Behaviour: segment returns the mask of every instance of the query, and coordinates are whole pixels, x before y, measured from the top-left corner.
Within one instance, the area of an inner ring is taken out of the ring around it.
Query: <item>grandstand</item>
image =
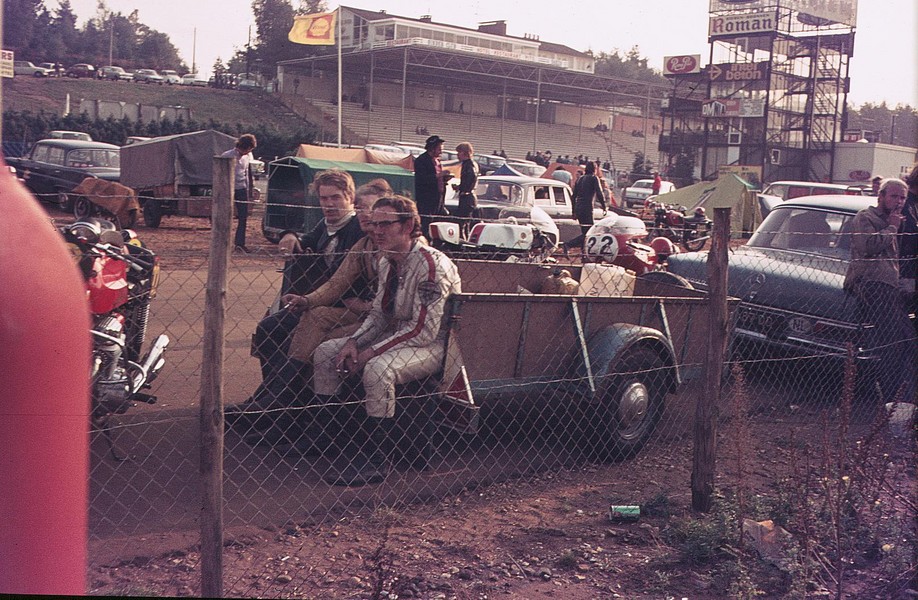
[[[341,99],[337,98],[337,57],[331,54],[278,63],[278,79],[283,99],[291,109],[319,125],[324,141],[334,141],[337,136],[337,118],[340,102],[343,144],[406,142],[422,143],[429,133],[447,138],[448,144],[469,141],[482,153],[503,149],[509,157],[522,158],[529,152],[550,150],[553,155],[583,155],[611,162],[615,172],[629,172],[638,151],[659,165],[658,141],[660,102],[669,88],[657,84],[593,75],[591,55],[529,36],[521,38],[506,35],[504,22],[489,23],[472,30],[432,22],[429,17],[413,19],[343,7],[342,68],[344,74]]]

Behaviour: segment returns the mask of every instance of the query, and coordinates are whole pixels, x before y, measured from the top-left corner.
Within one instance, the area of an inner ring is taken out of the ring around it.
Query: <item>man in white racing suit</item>
[[[457,268],[446,255],[417,241],[421,234],[420,221],[414,201],[396,196],[382,198],[374,205],[369,235],[373,236],[381,255],[377,293],[369,314],[359,329],[349,337],[325,341],[314,352],[314,393],[327,401],[338,392],[343,375],[360,373],[365,395],[363,404],[366,411],[368,430],[357,434],[361,438],[345,447],[353,450],[343,452],[346,462],[339,466],[327,481],[339,485],[361,485],[383,481],[389,468],[386,454],[387,432],[395,413],[395,385],[423,378],[439,371],[444,359],[446,329],[444,319],[447,297],[462,290]]]

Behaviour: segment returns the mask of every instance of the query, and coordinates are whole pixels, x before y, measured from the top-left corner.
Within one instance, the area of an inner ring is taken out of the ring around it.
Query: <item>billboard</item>
[[[699,53],[694,55],[686,55],[670,56],[664,57],[664,62],[663,75],[681,75],[698,73],[702,70],[700,69],[701,57]]]
[[[852,26],[856,26],[857,8],[858,0],[781,0],[780,4],[783,9],[790,9],[796,11],[802,15],[806,15],[831,22]],[[776,8],[778,4],[777,0],[710,0],[709,13],[719,13],[727,11],[739,11],[749,9],[755,9]]]
[[[765,99],[722,99],[707,99],[702,105],[702,117],[737,117],[741,118],[750,117],[763,117],[765,108]]]
[[[744,36],[752,34],[769,33],[776,31],[777,25],[776,11],[760,12],[710,16],[708,37],[725,37]]]
[[[734,63],[712,64],[708,65],[707,70],[710,81],[714,82],[731,81],[740,81],[744,82],[765,80],[767,75],[768,62],[756,62],[754,63]]]

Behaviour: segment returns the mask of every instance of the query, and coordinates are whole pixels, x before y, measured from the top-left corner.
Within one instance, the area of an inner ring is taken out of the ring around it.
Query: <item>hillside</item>
[[[266,93],[196,87],[157,85],[82,79],[44,79],[28,77],[17,77],[3,80],[3,110],[56,113],[60,115],[64,108],[66,95],[70,93],[71,105],[76,110],[81,99],[106,100],[160,106],[182,106],[191,108],[193,119],[205,122],[212,119],[218,122],[235,125],[254,126],[259,124],[281,131],[290,131],[306,126],[307,122],[284,106],[277,97]]]

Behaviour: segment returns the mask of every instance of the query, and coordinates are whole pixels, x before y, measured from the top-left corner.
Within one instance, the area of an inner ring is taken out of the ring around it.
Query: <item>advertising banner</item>
[[[669,75],[680,75],[696,73],[700,72],[701,57],[699,53],[694,55],[686,55],[670,56],[664,57],[664,63],[663,72],[664,76]]]
[[[715,82],[728,81],[740,81],[744,82],[765,80],[767,73],[767,62],[757,62],[755,63],[734,63],[714,64],[708,65],[707,70],[710,81]]]
[[[753,34],[776,32],[777,22],[775,11],[759,12],[713,16],[709,17],[709,30],[708,34],[710,38],[742,36]]]
[[[857,0],[780,0],[781,8],[797,11],[805,19],[806,15],[834,23],[839,23],[851,26],[856,26],[857,10]],[[733,10],[738,11],[752,9],[776,8],[778,4],[777,0],[710,0],[709,13],[720,13]]]
[[[14,51],[1,50],[0,53],[0,76],[8,78],[14,77]]]
[[[702,106],[702,116],[707,117],[760,117],[764,116],[765,104],[765,99],[709,99],[704,102]]]

